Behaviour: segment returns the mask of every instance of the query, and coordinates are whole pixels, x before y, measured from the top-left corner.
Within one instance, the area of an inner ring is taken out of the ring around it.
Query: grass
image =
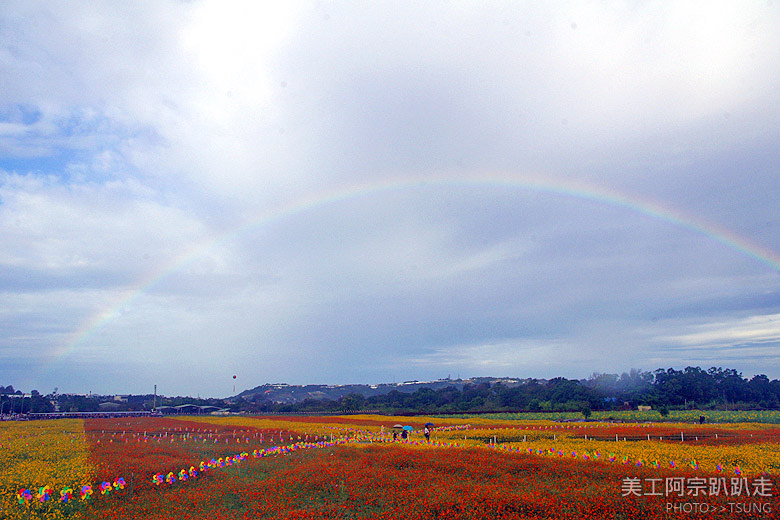
[[[704,416],[706,423],[743,423],[780,424],[780,411],[771,410],[753,411],[694,410],[673,410],[665,417],[655,410],[645,411],[593,411],[589,419],[591,421],[604,421],[613,420],[627,422],[660,422],[699,423],[700,416]],[[440,420],[444,420],[456,418],[465,419],[475,419],[525,421],[563,421],[584,420],[584,416],[579,412],[522,412],[512,413],[471,414],[459,414],[436,417]]]

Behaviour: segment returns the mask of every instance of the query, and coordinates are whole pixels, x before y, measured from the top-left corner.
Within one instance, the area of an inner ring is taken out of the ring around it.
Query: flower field
[[[95,469],[89,462],[89,447],[85,440],[82,420],[61,420],[38,423],[12,422],[0,422],[0,514],[4,518],[29,518],[30,509],[35,511],[38,518],[48,518],[55,519],[67,517],[77,512],[78,497],[81,486],[91,483],[95,477]],[[61,492],[68,489],[77,497],[68,504],[61,501]],[[50,497],[45,499],[46,492],[48,488]],[[19,491],[28,491],[20,497]]]
[[[760,411],[750,410],[745,411],[695,410],[671,410],[666,418],[662,417],[658,411],[654,410],[641,411],[635,410],[627,411],[593,411],[590,418],[598,421],[615,420],[626,422],[664,421],[674,423],[691,423],[699,421],[700,416],[704,416],[708,423],[757,423],[780,424],[780,411],[764,410]],[[481,417],[492,420],[505,420],[528,421],[547,420],[551,421],[578,420],[583,416],[580,412],[523,412],[519,413],[506,413],[486,414]]]
[[[138,518],[556,518],[777,518],[780,465],[780,428],[770,424],[736,423],[705,425],[686,423],[566,423],[474,417],[457,419],[353,415],[337,417],[199,417],[95,419],[0,423],[0,518],[88,518],[111,519]],[[393,439],[394,423],[411,426],[409,439]],[[419,431],[427,421],[437,424],[428,443]]]

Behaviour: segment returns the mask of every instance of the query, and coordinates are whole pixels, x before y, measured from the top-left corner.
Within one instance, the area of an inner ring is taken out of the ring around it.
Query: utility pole
[[[155,411],[156,409],[156,398],[157,390],[157,386],[155,383],[154,388],[154,393],[153,406],[153,410],[151,411]]]

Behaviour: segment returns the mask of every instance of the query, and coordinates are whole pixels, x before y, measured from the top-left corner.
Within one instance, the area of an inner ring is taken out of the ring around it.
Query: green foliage
[[[698,423],[701,415],[705,416],[707,424],[748,422],[751,423],[780,424],[780,411],[768,410],[761,411],[743,410],[669,410],[665,420],[669,422]],[[573,421],[582,420],[582,412],[553,412],[549,413],[537,412],[517,412],[515,413],[500,413],[447,415],[451,417],[470,418],[477,417],[494,420],[506,420],[529,421],[541,420],[556,421]],[[659,418],[658,410],[641,411],[633,410],[631,411],[593,411],[589,420],[602,421],[633,422],[658,422]]]
[[[561,377],[545,380],[532,379],[493,384],[483,381],[463,384],[459,380],[437,388],[420,388],[413,392],[392,390],[388,393],[366,396],[356,391],[338,399],[306,399],[295,403],[294,387],[290,387],[291,400],[284,403],[272,402],[259,393],[231,399],[195,399],[187,397],[157,397],[157,406],[175,406],[183,404],[209,405],[246,413],[357,413],[361,412],[408,413],[428,413],[546,412],[548,417],[582,418],[599,417],[597,411],[607,412],[607,416],[615,416],[619,412],[635,409],[638,404],[651,404],[654,409],[645,420],[657,420],[659,416],[674,419],[675,410],[693,412],[700,407],[712,412],[735,409],[780,410],[780,382],[759,374],[748,380],[734,369],[687,367],[683,370],[663,369],[647,372],[635,369],[619,374],[593,374],[588,379],[572,380]],[[61,411],[99,411],[100,399],[73,395],[42,396],[36,392],[25,398],[11,386],[0,387],[0,404],[5,412],[34,411],[48,411],[55,396]],[[150,410],[154,396],[128,396],[127,402],[120,403],[120,410]]]

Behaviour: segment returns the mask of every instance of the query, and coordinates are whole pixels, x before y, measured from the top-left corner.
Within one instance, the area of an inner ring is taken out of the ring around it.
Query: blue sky
[[[721,366],[780,378],[780,98],[780,6],[769,2],[558,2],[550,3],[398,2],[357,5],[344,2],[261,3],[185,2],[60,4],[13,1],[0,5],[0,354],[4,384],[47,392],[143,393],[228,395],[235,375],[242,389],[267,382],[352,383],[480,375],[583,378],[597,372]]]

